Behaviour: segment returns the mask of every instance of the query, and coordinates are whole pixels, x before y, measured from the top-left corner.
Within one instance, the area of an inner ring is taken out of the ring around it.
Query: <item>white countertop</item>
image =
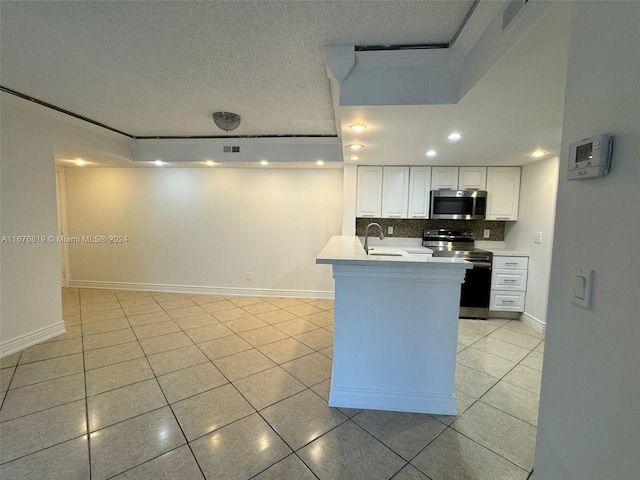
[[[378,244],[370,247],[371,254],[367,255],[358,237],[354,236],[341,236],[337,235],[332,237],[316,259],[317,264],[383,265],[388,265],[427,264],[437,265],[441,267],[462,268],[473,268],[471,263],[461,259],[438,257],[431,257],[432,250],[419,246],[403,246],[391,245],[387,246]]]

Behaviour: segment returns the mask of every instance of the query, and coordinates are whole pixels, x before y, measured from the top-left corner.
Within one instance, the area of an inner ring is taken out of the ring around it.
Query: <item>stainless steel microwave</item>
[[[480,220],[485,218],[487,192],[476,190],[431,190],[430,215],[430,219],[474,220]]]

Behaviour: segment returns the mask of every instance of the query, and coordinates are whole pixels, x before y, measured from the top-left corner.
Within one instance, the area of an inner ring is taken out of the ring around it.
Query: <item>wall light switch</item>
[[[583,268],[576,268],[573,276],[572,303],[573,303],[584,308],[590,309],[591,307],[592,285],[593,281],[594,270]]]
[[[388,235],[392,235],[394,230],[394,227],[393,226],[389,226],[388,229]]]
[[[534,243],[541,244],[542,242],[542,232],[535,232],[534,235]]]
[[[483,236],[483,238],[490,238],[490,229],[484,229]]]

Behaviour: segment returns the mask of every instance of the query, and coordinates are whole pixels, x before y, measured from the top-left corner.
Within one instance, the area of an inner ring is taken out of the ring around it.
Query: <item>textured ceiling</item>
[[[0,8],[0,83],[4,86],[136,136],[203,135],[224,135],[212,122],[211,113],[218,110],[234,111],[242,116],[242,123],[233,135],[329,135],[336,134],[323,48],[328,45],[439,44],[451,42],[474,1],[176,1],[3,1]]]

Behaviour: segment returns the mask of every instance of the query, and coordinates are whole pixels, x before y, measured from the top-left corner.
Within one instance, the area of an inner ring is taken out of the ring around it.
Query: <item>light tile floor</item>
[[[542,336],[520,322],[494,319],[486,321],[460,320],[456,386],[458,417],[332,408],[327,407],[332,355],[333,302],[326,300],[238,297],[145,292],[65,289],[62,293],[66,334],[1,359],[0,385],[0,477],[4,479],[217,479],[273,479],[524,480],[532,468],[544,341]]]

